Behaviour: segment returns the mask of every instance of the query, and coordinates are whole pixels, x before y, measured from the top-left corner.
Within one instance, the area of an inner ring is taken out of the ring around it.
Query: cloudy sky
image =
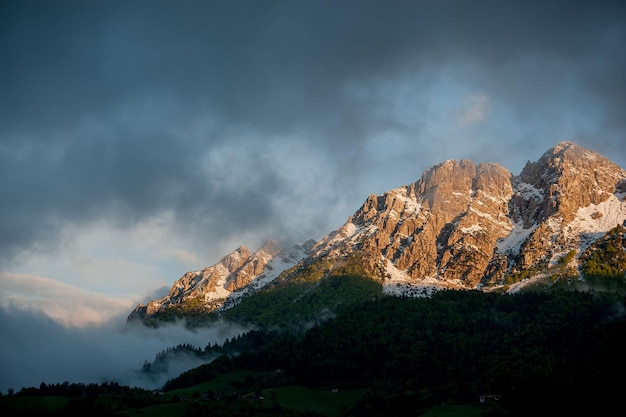
[[[184,272],[210,265],[242,243],[255,251],[266,237],[286,245],[319,238],[345,222],[367,197],[417,180],[425,169],[444,160],[468,158],[476,162],[495,161],[517,175],[527,160],[534,161],[559,141],[570,140],[601,153],[626,168],[626,15],[624,3],[604,1],[178,1],[131,1],[2,0],[0,8],[0,305],[42,306],[56,319],[74,325],[99,322],[170,286]]]

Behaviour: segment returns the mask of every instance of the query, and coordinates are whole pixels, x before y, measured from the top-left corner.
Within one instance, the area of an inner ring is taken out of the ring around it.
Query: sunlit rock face
[[[456,161],[450,160],[429,169],[413,184],[389,191],[380,196],[370,196],[349,221],[353,227],[344,225],[343,229],[356,229],[361,236],[357,238],[353,235],[343,241],[323,239],[314,249],[318,254],[327,253],[331,255],[352,250],[362,250],[405,273],[409,280],[419,281],[428,278],[446,281],[455,286],[474,287],[479,283],[491,259],[498,239],[506,237],[513,226],[510,218],[508,204],[513,194],[511,175],[509,171],[497,164],[476,164],[468,160]]]

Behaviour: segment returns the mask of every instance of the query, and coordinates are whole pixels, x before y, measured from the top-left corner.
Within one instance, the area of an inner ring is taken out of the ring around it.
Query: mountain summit
[[[143,318],[172,309],[224,310],[238,303],[242,296],[263,290],[268,284],[297,279],[299,272],[316,265],[328,275],[348,258],[358,258],[361,270],[382,283],[384,292],[391,294],[420,295],[439,289],[515,290],[546,276],[557,266],[580,279],[578,260],[593,244],[614,228],[626,226],[626,171],[599,154],[583,148],[572,142],[563,142],[550,149],[536,162],[528,162],[519,175],[515,176],[497,163],[475,163],[469,160],[449,160],[427,169],[416,182],[388,191],[381,195],[370,195],[359,209],[342,225],[317,242],[310,241],[287,252],[271,241],[253,254],[243,246],[226,256],[217,264],[204,270],[187,273],[174,284],[168,296],[137,307],[128,318]]]
[[[283,249],[276,241],[268,240],[253,254],[246,246],[241,246],[229,254],[225,256],[216,264],[200,270],[186,273],[174,283],[168,294],[160,299],[150,301],[147,305],[139,304],[129,315],[129,320],[148,318],[155,315],[169,312],[175,314],[187,313],[193,311],[211,311],[229,307],[237,303],[241,297],[262,287],[273,280],[284,270],[293,266],[307,255],[315,242],[311,240],[301,245],[295,245],[289,250]]]

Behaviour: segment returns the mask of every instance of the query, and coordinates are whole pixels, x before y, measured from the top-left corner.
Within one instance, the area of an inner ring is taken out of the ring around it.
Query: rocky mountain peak
[[[245,261],[249,259],[252,254],[246,246],[242,245],[232,252],[221,259],[220,263],[231,273],[235,271],[242,266]]]
[[[520,174],[520,179],[522,183],[528,184],[539,190],[543,197],[538,206],[538,217],[543,221],[558,212],[567,222],[573,220],[579,207],[586,207],[592,204],[600,204],[614,194],[619,183],[624,177],[625,171],[621,168],[600,154],[586,149],[572,142],[562,142],[546,152],[536,163],[528,162]]]
[[[508,202],[512,194],[511,173],[497,163],[482,163],[477,165],[469,160],[449,160],[426,171],[416,183],[386,192],[379,196],[370,196],[363,205],[344,226],[320,241],[313,251],[320,256],[336,256],[356,250],[366,253],[369,259],[378,259],[389,275],[399,276],[406,281],[430,279],[438,280],[442,279],[451,280],[461,285],[475,285],[480,280],[489,261],[497,239],[505,236],[512,227],[508,214]]]
[[[139,304],[129,316],[129,320],[136,319],[144,319],[156,315],[169,312],[176,314],[182,314],[188,309],[204,311],[211,311],[236,304],[243,295],[253,292],[274,279],[284,270],[294,265],[298,261],[307,256],[312,246],[311,240],[302,245],[295,245],[287,250],[282,248],[275,240],[267,240],[258,250],[253,253],[245,246],[241,246],[222,258],[218,263],[197,271],[187,272],[173,284],[168,295],[160,299],[150,301],[147,305]]]
[[[280,253],[283,249],[277,242],[271,239],[267,239],[263,244],[259,250],[259,252],[263,251],[262,252],[266,253],[271,256],[275,256]]]

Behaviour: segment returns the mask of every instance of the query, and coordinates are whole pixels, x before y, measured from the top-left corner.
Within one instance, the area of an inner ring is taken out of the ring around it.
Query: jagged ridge
[[[211,311],[229,307],[236,304],[244,295],[252,293],[274,279],[283,271],[291,267],[307,255],[315,242],[311,240],[301,245],[295,245],[288,250],[284,249],[276,242],[268,239],[254,254],[245,246],[241,246],[234,251],[224,257],[216,264],[203,269],[186,273],[174,283],[168,294],[160,299],[151,301],[146,305],[140,304],[129,315],[128,320],[142,319],[156,315],[170,309],[180,309],[183,313],[187,309],[206,311]]]
[[[470,161],[448,161],[428,169],[416,183],[389,191],[382,195],[369,197],[361,208],[342,226],[320,241],[313,249],[316,256],[336,258],[355,250],[366,252],[386,270],[385,290],[389,293],[405,293],[422,289],[453,288],[489,290],[504,286],[506,277],[528,269],[542,270],[553,264],[568,251],[575,250],[578,255],[593,241],[617,225],[622,225],[626,218],[626,171],[597,153],[589,151],[571,142],[563,142],[548,151],[535,163],[528,163],[518,177],[497,164],[475,164]]]

